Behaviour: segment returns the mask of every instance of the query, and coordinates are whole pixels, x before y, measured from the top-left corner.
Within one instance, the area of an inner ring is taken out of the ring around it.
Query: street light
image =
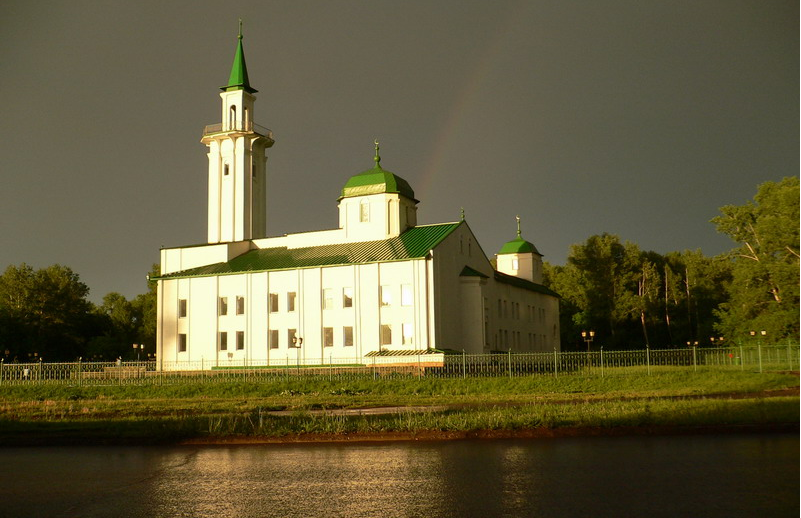
[[[145,345],[143,344],[133,344],[133,348],[136,352],[137,356],[137,362],[141,361],[140,360],[140,352],[143,352]]]
[[[582,331],[581,334],[583,339],[587,344],[587,352],[590,352],[590,346],[592,341],[594,340],[595,332],[591,330],[592,331],[586,332],[588,331]]]

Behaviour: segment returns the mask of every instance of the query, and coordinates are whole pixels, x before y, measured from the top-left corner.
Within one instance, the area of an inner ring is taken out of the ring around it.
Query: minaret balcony
[[[251,121],[235,121],[233,124],[223,123],[214,124],[205,126],[202,137],[205,137],[217,134],[233,132],[242,133],[253,133],[267,138],[273,141],[273,136],[272,131]]]

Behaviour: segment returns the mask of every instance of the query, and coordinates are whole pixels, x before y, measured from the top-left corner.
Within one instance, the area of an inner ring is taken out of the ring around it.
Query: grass
[[[97,386],[31,385],[4,386],[0,390],[0,444],[46,443],[78,441],[101,442],[160,442],[236,435],[277,437],[306,433],[325,434],[439,431],[518,430],[535,428],[596,427],[775,425],[799,422],[798,396],[787,397],[731,399],[720,395],[749,394],[798,386],[797,375],[774,373],[657,370],[650,376],[545,376],[510,378],[349,380],[305,379],[257,382],[237,381],[156,386]],[[392,406],[412,406],[447,405],[448,410],[419,412],[402,411],[384,415],[330,415],[314,410]],[[271,415],[273,410],[288,410],[288,415]]]

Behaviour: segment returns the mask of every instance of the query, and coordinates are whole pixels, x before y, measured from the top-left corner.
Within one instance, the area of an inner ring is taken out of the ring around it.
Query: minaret
[[[222,111],[221,123],[206,126],[201,142],[207,146],[209,163],[208,174],[209,185],[208,198],[208,243],[218,243],[247,240],[264,237],[266,233],[266,149],[273,145],[272,131],[254,124],[255,90],[249,83],[242,42],[242,24],[240,20],[237,48],[227,87],[221,87]]]

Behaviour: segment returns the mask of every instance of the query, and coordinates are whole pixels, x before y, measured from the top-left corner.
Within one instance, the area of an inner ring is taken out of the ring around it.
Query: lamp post
[[[586,331],[582,331],[581,334],[583,339],[587,344],[587,352],[591,352],[590,351],[591,342],[594,340],[595,332],[591,330],[588,332]]]
[[[136,352],[137,356],[137,362],[141,361],[140,360],[140,353],[143,352],[144,348],[144,344],[133,344],[133,348]]]

